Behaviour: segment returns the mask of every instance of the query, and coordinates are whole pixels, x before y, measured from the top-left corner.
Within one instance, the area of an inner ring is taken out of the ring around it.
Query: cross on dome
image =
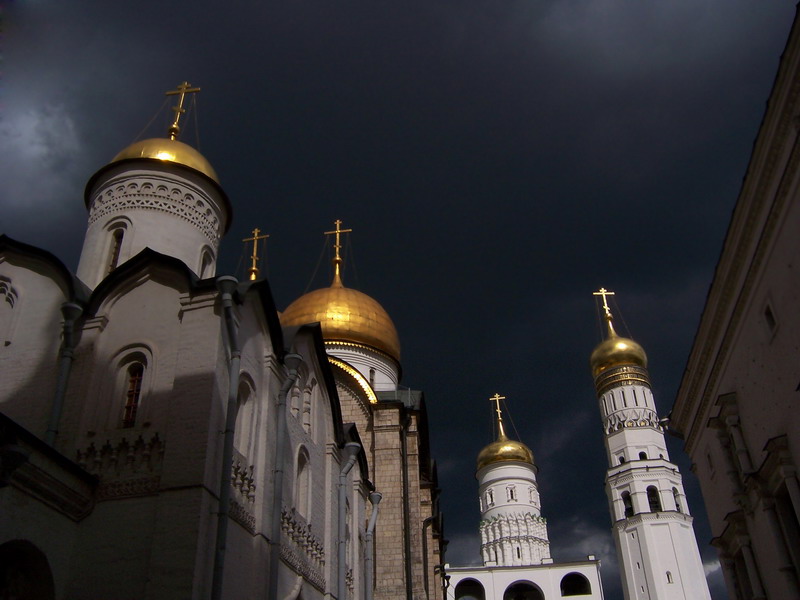
[[[603,286],[597,292],[593,292],[593,296],[602,296],[603,303],[603,307],[605,314],[605,319],[607,323],[609,337],[616,337],[617,335],[613,326],[613,316],[607,301],[607,296],[614,296],[615,292],[608,291]]]
[[[324,232],[324,235],[335,235],[334,248],[335,256],[333,260],[334,268],[334,279],[331,287],[343,287],[341,279],[341,266],[342,260],[340,254],[341,246],[340,237],[342,233],[349,233],[353,231],[352,229],[341,229],[342,220],[338,219],[334,222],[335,226],[335,230]]]
[[[258,278],[259,272],[258,266],[257,266],[259,258],[257,254],[258,240],[264,240],[270,237],[269,234],[259,235],[262,231],[258,228],[254,228],[252,232],[253,236],[249,238],[245,238],[241,241],[245,243],[252,241],[253,243],[253,249],[251,257],[251,267],[248,269],[250,281],[254,281]]]
[[[192,87],[188,82],[184,81],[183,83],[179,84],[175,90],[166,91],[165,95],[169,96],[174,95],[179,95],[178,105],[171,108],[175,113],[175,118],[168,130],[169,136],[172,141],[176,140],[180,131],[179,122],[181,115],[186,112],[183,107],[186,94],[200,92],[202,88],[196,87]]]
[[[489,398],[489,401],[495,403],[495,410],[497,415],[498,431],[498,439],[506,439],[507,437],[504,430],[502,418],[502,412],[500,406],[500,401],[506,399],[506,397],[502,396],[495,392],[495,395]]]

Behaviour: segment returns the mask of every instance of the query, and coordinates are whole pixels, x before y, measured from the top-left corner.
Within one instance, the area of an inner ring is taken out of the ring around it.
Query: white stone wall
[[[480,583],[484,590],[486,600],[502,600],[508,587],[517,583],[528,583],[538,588],[546,600],[562,598],[561,583],[565,577],[576,573],[585,578],[592,592],[577,597],[589,600],[602,600],[603,594],[599,571],[600,563],[596,559],[587,561],[523,567],[451,567],[446,564],[446,571],[450,578],[450,584],[447,590],[447,600],[459,600],[459,584],[466,581],[475,581]]]
[[[48,264],[9,252],[0,256],[0,369],[3,378],[0,388],[0,409],[37,436],[44,437],[56,388],[57,365],[62,329],[61,304],[69,300],[69,294],[58,273]]]
[[[93,289],[108,273],[114,241],[113,232],[118,229],[123,233],[117,265],[121,265],[146,247],[179,259],[201,278],[214,276],[219,241],[230,217],[218,189],[200,176],[153,163],[137,168],[127,163],[106,167],[89,192],[88,225],[77,273],[79,279]]]

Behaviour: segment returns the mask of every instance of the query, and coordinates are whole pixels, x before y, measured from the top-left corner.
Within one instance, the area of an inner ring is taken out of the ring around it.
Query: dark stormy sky
[[[622,329],[647,349],[659,410],[665,414],[672,405],[721,245],[795,10],[791,0],[356,0],[115,2],[20,0],[2,2],[2,77],[0,87],[0,231],[58,254],[71,269],[76,267],[86,219],[82,196],[86,179],[141,133],[162,105],[164,92],[185,79],[203,88],[182,140],[198,147],[214,165],[234,206],[234,224],[223,244],[220,272],[236,271],[242,252],[240,240],[256,225],[270,234],[267,272],[280,309],[311,287],[328,285],[328,267],[315,271],[326,231],[337,217],[353,229],[345,281],[378,299],[394,319],[403,344],[403,384],[426,391],[434,453],[438,461],[452,565],[478,559],[475,455],[491,438],[489,395],[505,394],[517,430],[536,455],[543,506],[556,560],[578,559],[590,552],[602,556],[606,598],[621,598],[604,487],[605,458],[599,415],[587,362],[601,334],[592,291],[602,286],[616,291]],[[671,447],[683,470],[701,549],[717,600],[725,597],[698,489],[677,441]],[[163,110],[143,136],[163,135],[167,118]]]

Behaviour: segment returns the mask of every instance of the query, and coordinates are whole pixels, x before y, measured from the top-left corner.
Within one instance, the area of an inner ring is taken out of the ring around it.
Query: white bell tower
[[[608,336],[592,353],[591,365],[603,422],[608,462],[606,485],[626,600],[711,600],[685,497],[681,476],[676,465],[670,461],[650,385],[646,354],[640,344],[616,334],[606,297],[615,294],[602,288],[593,294],[602,297]]]
[[[541,506],[532,451],[525,444],[508,438],[504,430],[500,402],[505,398],[496,393],[490,400],[496,403],[498,438],[482,450],[478,455],[476,476],[479,481],[481,552],[485,566],[531,566],[551,563],[546,521],[541,515]]]

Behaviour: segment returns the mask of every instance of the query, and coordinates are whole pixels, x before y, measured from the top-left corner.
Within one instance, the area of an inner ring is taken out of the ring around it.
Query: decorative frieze
[[[306,523],[302,517],[293,509],[289,510],[283,508],[281,515],[281,527],[283,535],[281,546],[281,556],[301,574],[310,581],[315,582],[320,589],[324,589],[324,581],[323,570],[325,563],[325,553],[324,546],[311,531],[311,525]]]
[[[165,179],[161,181],[157,179],[150,181],[135,177],[120,179],[95,196],[90,208],[88,222],[90,226],[98,220],[112,213],[134,210],[152,210],[168,213],[187,221],[199,229],[210,242],[215,251],[218,247],[220,236],[220,225],[217,210],[210,201],[200,190],[188,190]]]
[[[97,447],[93,441],[86,449],[77,451],[76,463],[87,471],[98,476],[103,481],[115,478],[131,478],[136,475],[156,473],[160,471],[166,444],[160,438],[158,433],[154,433],[147,441],[142,434],[130,442],[125,436],[117,441],[107,440],[104,445]]]

